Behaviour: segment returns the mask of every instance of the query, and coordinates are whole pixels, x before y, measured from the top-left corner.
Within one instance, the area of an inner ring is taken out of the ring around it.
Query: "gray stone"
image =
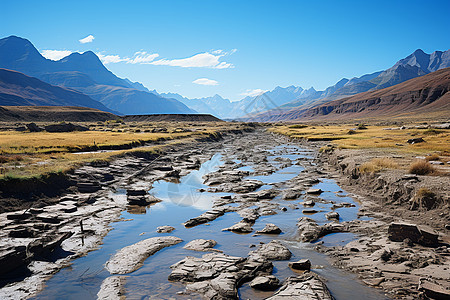
[[[100,290],[97,294],[97,299],[100,300],[121,300],[125,299],[125,291],[124,287],[126,279],[126,277],[124,276],[112,276],[108,277],[104,280],[103,281],[101,285]]]
[[[262,244],[258,249],[250,252],[249,255],[251,257],[262,257],[269,260],[289,260],[292,254],[289,249],[280,242],[275,240],[272,240],[272,241],[266,244]]]
[[[307,259],[302,259],[296,262],[291,262],[289,263],[289,267],[296,270],[304,270],[309,271],[311,268],[311,262]]]
[[[212,248],[217,244],[217,242],[213,240],[197,239],[190,242],[183,247],[184,249],[196,251],[205,251],[203,252],[210,251],[220,251]]]
[[[261,230],[257,231],[256,232],[256,233],[273,234],[280,234],[282,232],[280,228],[274,224],[268,223],[270,224],[266,224],[265,228]]]
[[[187,283],[186,289],[200,294],[206,299],[238,299],[237,289],[243,282],[248,281],[261,274],[266,274],[272,272],[273,267],[272,263],[261,257],[256,258],[248,257],[250,258],[235,257],[219,253],[208,253],[199,258],[189,256],[171,266],[172,271],[168,279],[171,281],[177,281]]]
[[[169,233],[176,229],[175,228],[171,226],[160,226],[159,228],[158,226],[156,232],[159,233]]]
[[[291,299],[314,300],[334,300],[329,291],[321,278],[317,274],[310,272],[306,272],[306,273],[297,277],[290,277],[286,280],[281,288],[272,296],[265,300],[282,300]]]
[[[280,285],[280,283],[278,279],[273,275],[267,275],[263,276],[259,276],[255,278],[249,283],[250,287],[251,287],[258,290],[268,291],[272,291],[277,289]]]
[[[413,224],[401,223],[390,223],[388,230],[388,238],[393,241],[401,242],[407,238],[413,242],[425,246],[434,246],[438,245],[438,235],[431,230],[423,226],[418,226]]]
[[[328,212],[330,213],[326,213],[325,216],[328,220],[332,220],[331,219],[335,220],[339,220],[339,213],[335,212]]]
[[[230,231],[240,233],[249,233],[253,231],[252,225],[249,223],[242,221],[240,222],[235,224],[227,228],[222,229],[222,231]]]
[[[172,236],[168,236],[164,237],[156,237],[143,240],[137,243],[123,248],[110,258],[105,265],[105,268],[112,274],[125,274],[130,273],[140,268],[145,260],[150,256],[162,249],[182,242],[180,238]]]

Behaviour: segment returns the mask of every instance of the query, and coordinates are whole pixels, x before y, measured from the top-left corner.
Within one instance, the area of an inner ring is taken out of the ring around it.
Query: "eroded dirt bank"
[[[400,161],[404,159],[410,161],[412,154],[401,155],[384,150],[349,150],[329,149],[320,156],[328,173],[346,190],[353,193],[362,203],[358,214],[372,219],[363,223],[356,223],[348,230],[359,235],[358,239],[343,246],[335,247],[324,247],[319,245],[315,248],[331,256],[334,264],[344,269],[357,273],[366,284],[382,289],[395,298],[408,299],[448,299],[450,295],[450,213],[450,177],[441,175],[423,176],[409,174],[404,170],[398,169],[394,170],[390,169],[373,173],[362,173],[358,167],[363,163],[377,157],[394,157]],[[424,196],[420,194],[420,189],[425,189],[431,193]]]

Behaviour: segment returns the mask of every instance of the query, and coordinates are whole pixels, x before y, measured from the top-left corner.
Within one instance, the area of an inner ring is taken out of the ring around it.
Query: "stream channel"
[[[281,161],[288,159],[293,163],[289,166],[279,168],[274,173],[266,175],[252,175],[255,166],[248,162],[242,162],[234,155],[224,157],[223,151],[216,153],[197,170],[192,171],[177,182],[157,181],[149,192],[164,201],[147,207],[135,208],[131,207],[122,213],[122,221],[110,224],[113,228],[104,239],[100,248],[83,257],[76,259],[71,266],[61,270],[47,281],[47,287],[33,299],[95,299],[103,280],[111,274],[103,267],[107,260],[119,249],[147,238],[166,235],[172,235],[184,239],[182,243],[163,249],[147,259],[142,267],[126,276],[126,299],[201,299],[201,295],[193,294],[187,295],[180,293],[186,287],[180,282],[169,282],[167,278],[171,271],[170,266],[188,256],[200,257],[206,253],[182,249],[186,243],[195,239],[212,239],[218,242],[215,248],[229,255],[246,257],[251,250],[250,245],[256,245],[274,240],[279,240],[290,249],[293,255],[289,261],[295,261],[306,258],[312,262],[312,270],[326,279],[326,283],[333,296],[337,299],[386,299],[382,293],[361,283],[356,276],[333,267],[325,255],[314,251],[314,243],[298,243],[296,222],[302,215],[302,195],[299,199],[287,201],[279,195],[270,202],[277,202],[285,211],[277,210],[277,214],[261,216],[253,226],[254,230],[260,230],[268,223],[273,223],[280,227],[283,233],[279,235],[269,235],[239,234],[222,230],[240,221],[241,217],[236,212],[230,212],[209,223],[186,229],[182,223],[212,208],[214,200],[233,193],[213,193],[207,191],[208,186],[204,185],[203,175],[215,171],[228,160],[232,160],[241,170],[250,172],[244,179],[256,179],[265,183],[260,189],[267,189],[275,185],[282,190],[283,184],[306,170],[298,161],[314,164],[315,152],[292,144],[282,144],[268,150],[267,161],[275,167],[280,167]],[[311,187],[323,190],[319,197],[336,203],[343,202],[351,203],[356,206],[334,209],[340,214],[340,221],[349,221],[357,218],[359,204],[337,185],[333,179],[318,178],[320,182]],[[356,238],[352,233],[335,233],[318,240],[326,246],[343,245]],[[246,282],[239,290],[239,298],[244,299],[264,299],[274,293],[253,290]],[[273,261],[274,267],[273,273],[280,281],[297,274],[288,267],[288,261]],[[330,212],[332,204],[318,202],[314,208],[319,212],[307,216],[317,221],[319,225],[329,222],[324,214]],[[177,228],[170,233],[156,233],[156,227],[167,225]],[[118,190],[113,197],[126,197],[125,190]]]

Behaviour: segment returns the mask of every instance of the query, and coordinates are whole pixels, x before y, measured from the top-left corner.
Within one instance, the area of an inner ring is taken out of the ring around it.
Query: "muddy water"
[[[237,213],[227,213],[209,224],[200,225],[193,228],[186,228],[180,224],[204,212],[212,207],[213,200],[228,194],[222,193],[210,193],[205,191],[208,187],[203,184],[202,176],[215,170],[225,162],[221,154],[216,154],[199,169],[188,174],[177,183],[161,181],[154,183],[151,193],[164,201],[144,209],[130,209],[122,214],[125,221],[112,224],[113,230],[105,237],[101,248],[75,261],[71,266],[60,271],[47,282],[47,288],[35,298],[40,299],[95,299],[102,282],[110,274],[103,267],[105,263],[117,250],[146,238],[163,235],[155,232],[157,227],[163,225],[173,226],[177,229],[169,234],[182,238],[185,242],[162,250],[146,260],[143,267],[127,276],[126,290],[128,299],[201,299],[198,295],[182,295],[176,293],[184,290],[184,284],[168,282],[167,278],[170,273],[170,266],[187,256],[201,257],[204,253],[186,250],[182,248],[189,241],[200,238],[217,240],[217,248],[229,255],[246,257],[251,250],[250,246],[276,239],[282,240],[293,253],[291,261],[306,258],[311,260],[313,271],[323,276],[327,281],[327,285],[336,299],[382,299],[386,298],[378,291],[367,287],[360,283],[354,275],[342,271],[331,266],[324,255],[314,251],[314,244],[296,242],[296,221],[302,214],[301,198],[293,201],[286,201],[278,197],[272,200],[280,203],[287,211],[268,216],[261,216],[252,227],[256,230],[260,230],[268,223],[274,223],[282,229],[283,235],[268,235],[238,234],[222,230],[241,220]],[[313,161],[314,152],[292,146],[282,145],[269,150],[268,161],[275,166],[283,164],[277,158],[290,159],[293,165],[280,169],[271,175],[253,177],[251,173],[247,178],[262,180],[266,184],[260,189],[269,188],[274,184],[282,188],[282,183],[295,177],[300,172],[304,171],[303,167],[294,163],[302,160]],[[327,200],[352,203],[355,207],[337,208],[343,222],[357,218],[358,204],[343,191],[333,180],[321,178],[321,182],[314,187],[326,191],[319,196]],[[355,238],[351,233],[338,233],[324,237],[322,241],[325,245],[330,246],[345,244]],[[242,299],[263,299],[273,293],[255,291],[245,284],[239,289],[239,294]],[[274,261],[274,275],[281,280],[296,274],[287,267],[288,261]],[[317,220],[319,224],[327,222],[324,214],[331,210],[331,204],[317,203],[314,208],[320,212],[307,216]],[[241,167],[241,170],[253,172],[255,166],[249,164]],[[123,191],[119,191],[116,196],[123,197]],[[235,158],[235,163],[242,163]]]

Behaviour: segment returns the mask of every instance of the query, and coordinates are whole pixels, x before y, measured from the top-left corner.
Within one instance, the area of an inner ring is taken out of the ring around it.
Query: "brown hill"
[[[450,68],[447,68],[416,78],[409,80],[394,86],[375,91],[361,93],[353,96],[324,103],[309,109],[301,109],[295,108],[285,111],[275,111],[255,117],[260,121],[269,121],[330,120],[373,118],[387,118],[407,116],[434,114],[438,114],[442,116],[450,116]]]
[[[128,115],[123,117],[123,121],[148,122],[172,121],[189,122],[218,122],[223,121],[209,114],[153,114],[149,115]]]
[[[72,122],[85,122],[102,121],[116,119],[120,118],[114,114],[91,108],[82,107],[54,106],[0,106],[0,121],[5,122],[23,121],[24,122],[59,122],[63,121]]]
[[[56,86],[51,85],[33,77],[31,77],[19,72],[0,68],[0,105],[7,106],[28,106],[32,105],[43,106],[74,106],[89,107],[111,112],[111,110],[99,102],[94,100],[88,96],[76,91]]]

